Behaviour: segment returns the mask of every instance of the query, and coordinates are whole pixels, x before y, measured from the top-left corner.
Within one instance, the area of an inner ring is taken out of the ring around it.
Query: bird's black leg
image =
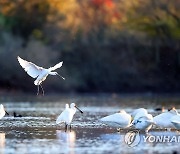
[[[42,84],[40,84],[40,86],[42,90],[42,94],[44,97],[44,90],[42,86]]]
[[[65,122],[65,131],[66,133],[67,129],[68,126]]]
[[[72,128],[70,123],[70,131],[71,133],[71,128]]]
[[[39,85],[37,85],[37,95],[39,95]]]

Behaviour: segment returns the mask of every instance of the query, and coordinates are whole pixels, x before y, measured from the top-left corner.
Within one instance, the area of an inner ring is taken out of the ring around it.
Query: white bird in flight
[[[61,62],[52,67],[51,67],[47,69],[46,69],[42,67],[40,67],[31,62],[29,62],[25,60],[24,60],[18,56],[17,58],[19,62],[22,67],[27,73],[27,74],[33,78],[37,78],[36,79],[34,82],[34,83],[38,88],[37,95],[39,95],[39,86],[40,86],[42,90],[42,94],[44,95],[44,91],[42,86],[42,82],[46,79],[48,75],[56,75],[60,76],[64,81],[66,79],[60,75],[56,72],[52,72],[55,70],[61,67],[63,63],[64,62]]]
[[[65,123],[65,131],[66,131],[69,124],[70,127],[70,131],[71,129],[71,124],[73,117],[76,112],[76,108],[77,109],[82,113],[84,113],[74,104],[76,103],[71,103],[70,107],[69,109],[69,104],[66,104],[65,109],[58,117],[56,121],[56,124]]]
[[[1,103],[0,105],[0,119],[4,117],[6,113],[8,115],[10,114],[6,112],[4,107]]]

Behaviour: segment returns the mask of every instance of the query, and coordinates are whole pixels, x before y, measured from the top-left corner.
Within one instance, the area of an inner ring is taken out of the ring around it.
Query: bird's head
[[[118,111],[118,113],[126,113],[126,111],[125,110],[122,110]]]
[[[69,108],[69,104],[66,104],[65,107],[66,109]]]
[[[50,72],[50,75],[58,75],[58,73],[56,72]]]
[[[1,110],[5,110],[4,111],[8,116],[9,114],[5,109],[5,108],[1,103],[0,108]]]
[[[73,108],[77,105],[75,103],[71,103],[70,107]]]
[[[64,80],[65,80],[65,78],[61,76],[58,72],[51,72],[48,74],[52,75],[56,75],[60,77]]]
[[[4,107],[1,103],[0,105],[0,109],[4,109]]]
[[[79,111],[81,111],[79,112],[83,114],[83,111],[78,108],[75,103],[71,103],[70,107],[73,108],[75,108]]]

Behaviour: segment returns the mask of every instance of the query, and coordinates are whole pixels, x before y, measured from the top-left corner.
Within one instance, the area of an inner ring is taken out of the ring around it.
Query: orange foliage
[[[113,0],[92,0],[91,3],[92,6],[96,7],[96,9],[100,10],[104,16],[104,19],[106,19],[109,25],[110,24],[116,22],[117,20],[121,18],[121,17],[120,13],[121,14],[117,7],[116,2]]]
[[[114,8],[115,5],[114,4],[113,0],[92,0],[92,3],[98,7],[101,7],[103,5],[107,7],[108,8]]]

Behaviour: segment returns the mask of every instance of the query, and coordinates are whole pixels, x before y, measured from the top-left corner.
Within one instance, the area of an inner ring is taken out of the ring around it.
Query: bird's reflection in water
[[[5,133],[0,133],[0,154],[4,154],[5,152],[4,153],[5,145]]]
[[[56,130],[56,134],[57,138],[60,142],[61,143],[65,146],[66,150],[68,151],[72,154],[74,153],[75,143],[76,139],[76,135],[75,131],[69,131],[65,132],[61,130]]]

